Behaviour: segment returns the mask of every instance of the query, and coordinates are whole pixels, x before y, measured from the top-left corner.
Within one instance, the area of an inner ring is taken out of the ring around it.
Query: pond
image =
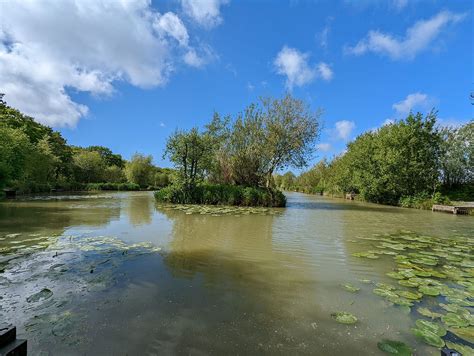
[[[137,354],[280,354],[379,355],[382,340],[402,341],[420,355],[439,355],[439,342],[455,343],[469,352],[473,346],[474,266],[474,218],[361,203],[288,192],[288,206],[283,209],[250,209],[166,206],[156,205],[151,192],[110,193],[39,196],[0,202],[0,321],[17,324],[19,336],[26,339],[32,355]],[[426,331],[434,326],[444,329]]]

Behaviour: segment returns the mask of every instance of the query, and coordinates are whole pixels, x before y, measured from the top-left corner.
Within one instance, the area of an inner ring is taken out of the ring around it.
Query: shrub
[[[283,193],[279,190],[271,189],[238,186],[230,185],[208,184],[202,184],[191,189],[187,189],[174,185],[163,188],[155,192],[155,199],[160,202],[180,204],[196,204],[219,205],[261,206],[274,207],[282,207],[286,205],[286,199]]]
[[[403,207],[421,209],[427,210],[431,209],[434,204],[440,204],[449,205],[450,203],[449,198],[443,195],[439,192],[436,192],[433,196],[429,196],[427,193],[423,193],[412,196],[407,196],[401,197],[399,201],[399,205]]]

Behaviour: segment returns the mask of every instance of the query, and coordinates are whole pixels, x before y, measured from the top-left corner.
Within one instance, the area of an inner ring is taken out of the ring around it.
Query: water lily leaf
[[[393,298],[398,298],[398,295],[391,291],[386,289],[379,288],[375,288],[374,290],[373,288],[373,293],[380,296],[388,298],[388,297]]]
[[[350,292],[354,293],[359,291],[361,289],[350,284],[342,284],[343,288]]]
[[[419,282],[411,280],[412,279],[402,279],[404,280],[399,280],[398,283],[403,286],[408,287],[417,287],[421,284]]]
[[[450,331],[460,338],[464,340],[474,344],[474,327],[472,326],[468,326],[470,327],[460,328],[454,328],[450,329]]]
[[[344,324],[353,324],[357,322],[358,320],[356,316],[347,312],[336,312],[331,314],[331,316],[338,322]]]
[[[413,306],[413,302],[412,302],[409,300],[398,296],[392,297],[394,296],[388,296],[387,299],[394,304],[405,307],[409,307]]]
[[[417,309],[418,313],[424,316],[428,317],[432,319],[440,318],[444,315],[439,313],[433,312],[427,308],[421,307]]]
[[[53,292],[50,290],[46,288],[45,288],[40,291],[30,296],[26,299],[29,303],[33,302],[37,302],[43,300],[45,300],[49,298],[53,295]]]
[[[409,346],[402,342],[391,340],[385,339],[380,342],[377,343],[378,348],[382,351],[389,354],[404,356],[410,356],[413,354],[413,350]]]
[[[382,283],[381,282],[376,284],[377,288],[388,290],[394,290],[397,289],[393,286],[388,284]]]
[[[386,273],[387,276],[395,279],[401,280],[405,278],[405,276],[398,272],[395,272],[394,271]]]
[[[470,324],[469,320],[463,316],[453,313],[448,313],[442,317],[442,321],[448,326],[459,328],[469,326]]]
[[[474,349],[466,345],[463,345],[447,341],[446,344],[449,348],[455,350],[463,355],[474,355]]]
[[[426,285],[423,285],[419,287],[418,291],[426,295],[433,296],[438,296],[440,293],[439,289],[436,287],[434,287]]]
[[[371,252],[359,252],[357,253],[353,253],[352,256],[356,257],[372,259],[377,259],[380,257]]]
[[[442,337],[443,336],[447,333],[446,329],[439,325],[439,324],[422,319],[417,319],[416,324],[417,328],[421,330],[427,330],[437,335]]]
[[[437,334],[430,331],[426,329],[420,329],[415,328],[411,329],[414,335],[422,340],[429,345],[439,348],[443,347],[445,344],[444,340],[439,336]]]
[[[395,293],[399,294],[398,295],[407,299],[416,300],[422,298],[423,294],[417,292],[405,291],[396,291]]]

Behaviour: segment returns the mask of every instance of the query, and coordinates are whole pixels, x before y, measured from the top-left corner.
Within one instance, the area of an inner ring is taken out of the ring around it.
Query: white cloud
[[[157,15],[157,17],[153,24],[154,28],[162,35],[166,34],[178,41],[181,46],[188,46],[189,36],[187,30],[180,18],[175,14],[171,12],[167,12],[162,16]]]
[[[166,126],[166,124],[165,123],[161,121],[159,124],[159,125],[161,128],[165,128]]]
[[[309,54],[300,52],[296,49],[284,46],[278,54],[274,61],[274,63],[277,73],[286,77],[286,85],[290,90],[295,86],[302,86],[310,83],[320,75],[325,80],[330,80],[333,75],[331,68],[326,63],[322,62],[315,66],[308,64]]]
[[[210,46],[202,46],[197,50],[194,48],[189,48],[185,54],[183,58],[185,63],[191,67],[200,68],[204,66],[219,57],[214,53]]]
[[[406,115],[415,108],[425,110],[429,109],[429,106],[433,104],[434,100],[427,95],[423,93],[418,92],[410,94],[404,99],[392,105],[392,108],[400,115]]]
[[[321,144],[317,144],[316,147],[319,150],[323,152],[327,152],[331,150],[332,148],[331,144],[327,143],[319,143]]]
[[[329,65],[323,62],[322,62],[320,63],[319,63],[317,68],[319,73],[324,80],[329,81],[331,80],[333,76],[333,72]]]
[[[383,33],[377,30],[370,31],[367,36],[356,44],[356,46],[347,48],[348,52],[356,55],[360,55],[367,52],[371,52],[386,55],[393,59],[412,59],[418,54],[429,47],[429,46],[439,35],[445,26],[462,21],[466,16],[466,14],[458,14],[447,11],[442,11],[428,20],[421,20],[415,23],[412,27],[408,28],[404,38],[396,38],[390,34]]]
[[[327,48],[328,44],[328,37],[330,30],[330,29],[329,25],[326,25],[325,27],[317,36],[319,40],[319,43],[322,48]]]
[[[181,0],[182,7],[184,12],[196,22],[200,25],[208,29],[216,26],[222,23],[222,19],[220,11],[220,7],[228,3],[228,0]]]
[[[73,92],[85,92],[95,95],[112,95],[115,81],[123,81],[142,88],[161,86],[166,83],[181,57],[176,54],[197,51],[189,45],[189,33],[177,15],[171,12],[161,14],[152,8],[149,0],[106,1],[92,0],[39,1],[15,1],[1,7],[2,28],[0,32],[0,91],[6,94],[5,98],[9,105],[17,108],[41,122],[53,126],[73,126],[89,111],[86,106],[76,102],[69,95]],[[186,63],[196,66],[198,53],[194,61],[183,59]],[[206,61],[201,59],[200,67]]]
[[[355,127],[355,123],[353,121],[343,120],[335,123],[335,126],[337,138],[339,138],[343,140],[347,140],[350,136]]]

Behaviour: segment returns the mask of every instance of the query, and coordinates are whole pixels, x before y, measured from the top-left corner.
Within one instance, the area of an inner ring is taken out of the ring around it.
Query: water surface
[[[152,194],[147,192],[43,196],[0,202],[0,320],[17,324],[20,336],[27,338],[31,354],[71,355],[96,354],[138,355],[171,354],[326,354],[331,355],[380,354],[376,342],[386,338],[404,341],[416,349],[418,354],[438,355],[439,351],[422,343],[411,335],[415,314],[392,305],[371,292],[377,282],[394,283],[385,274],[396,267],[390,255],[372,261],[355,257],[352,253],[369,249],[373,242],[358,238],[407,230],[438,237],[473,237],[474,218],[368,204],[294,193],[288,194],[288,208],[210,213],[183,211],[155,205]],[[355,314],[360,319],[356,325],[339,325],[330,315],[338,310]],[[362,289],[356,293],[349,293],[340,286],[348,282]],[[359,280],[370,280],[372,284],[364,284]]]

